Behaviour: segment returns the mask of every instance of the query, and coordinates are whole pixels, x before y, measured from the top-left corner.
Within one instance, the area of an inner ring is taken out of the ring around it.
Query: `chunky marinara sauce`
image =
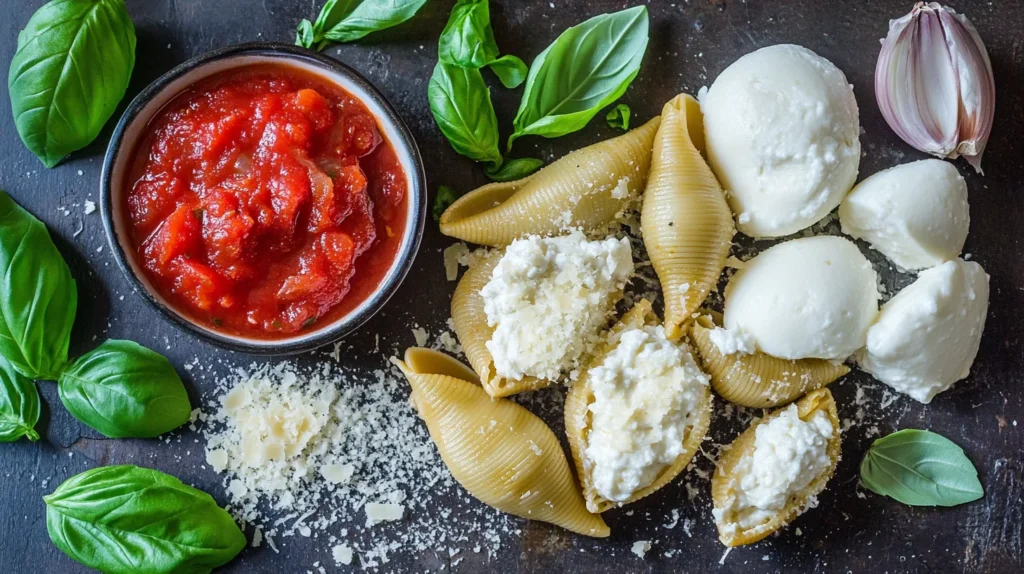
[[[288,337],[347,314],[375,290],[394,261],[402,239],[406,216],[406,178],[392,145],[380,134],[374,117],[360,101],[323,78],[288,65],[255,65],[202,81],[177,97],[155,117],[134,156],[126,199],[137,256],[152,284],[180,311],[216,331],[265,339]]]

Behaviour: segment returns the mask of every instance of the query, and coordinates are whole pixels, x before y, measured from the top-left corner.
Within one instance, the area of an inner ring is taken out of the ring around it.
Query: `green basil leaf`
[[[45,497],[47,530],[53,543],[71,558],[88,567],[112,574],[179,573],[207,573],[233,559],[246,545],[245,537],[229,514],[206,493],[184,484],[175,477],[150,469],[125,465],[94,468],[68,479],[51,494]]]
[[[506,88],[513,89],[521,85],[526,78],[528,73],[528,69],[525,63],[516,56],[506,55],[490,63],[489,67],[495,74]]]
[[[67,361],[69,340],[77,308],[77,288],[67,265],[51,240],[44,224],[15,203],[5,192],[0,191],[0,353],[24,376],[37,380],[56,380]]]
[[[499,52],[490,22],[489,7],[489,0],[459,0],[453,9],[439,39],[438,55],[440,60],[448,64],[479,69],[498,59]]]
[[[184,385],[167,359],[157,353],[130,341],[107,340],[96,349],[73,362],[62,374],[58,382],[58,390],[61,401],[73,416],[108,437],[154,437],[179,427],[190,418],[191,407]]]
[[[48,167],[53,167],[67,155],[87,145],[95,139],[124,96],[135,62],[136,37],[134,27],[122,0],[54,0],[41,7],[31,18],[19,36],[18,49],[11,63],[9,75],[9,90],[16,127],[25,145]]]
[[[357,3],[353,0],[344,0],[336,2],[328,2],[314,26],[314,31],[318,38],[337,42],[349,42],[362,38],[370,33],[392,27],[411,19],[426,2],[426,0],[363,0]],[[324,10],[329,13],[324,17]]]
[[[606,116],[606,120],[610,128],[619,129],[624,131],[628,131],[629,127],[631,111],[629,106],[625,104],[617,104]]]
[[[544,165],[544,161],[533,158],[516,158],[518,159],[507,160],[499,169],[495,170],[489,169],[485,170],[486,175],[493,181],[502,182],[514,181],[525,177],[531,174]]]
[[[496,117],[488,89],[478,69],[458,67],[439,61],[435,67],[428,86],[428,97],[431,111],[440,129],[457,152],[476,161],[485,161],[499,167],[502,159],[498,146],[499,137]]]
[[[312,23],[307,19],[303,19],[297,27],[296,38],[296,45],[304,47],[312,50],[316,42],[314,35]]]
[[[435,221],[439,221],[443,212],[459,198],[459,194],[452,188],[444,185],[439,185],[432,209],[432,214]]]
[[[648,43],[648,15],[646,7],[640,6],[614,13],[597,16],[565,31],[535,59],[529,70],[523,97],[514,122],[514,132],[508,141],[508,150],[517,138],[527,135],[536,135],[550,138],[557,137],[579,130],[601,109],[620,97],[637,74]]]
[[[985,494],[975,468],[959,446],[943,436],[928,431],[912,429],[905,429],[876,440],[866,453],[860,467],[861,482],[868,489],[878,494],[889,496],[905,504],[915,506],[954,506],[980,499]]]
[[[13,442],[24,436],[31,441],[37,441],[40,437],[34,428],[40,415],[40,399],[34,382],[17,372],[7,360],[0,356],[0,442]]]

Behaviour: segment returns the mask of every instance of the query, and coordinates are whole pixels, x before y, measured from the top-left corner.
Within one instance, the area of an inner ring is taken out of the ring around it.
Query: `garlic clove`
[[[875,73],[876,100],[887,122],[902,139],[917,149],[944,158],[964,157],[979,173],[981,158],[991,130],[995,105],[995,90],[991,64],[984,45],[976,30],[966,17],[936,3],[919,2],[909,15],[890,21],[889,33],[884,40]]]

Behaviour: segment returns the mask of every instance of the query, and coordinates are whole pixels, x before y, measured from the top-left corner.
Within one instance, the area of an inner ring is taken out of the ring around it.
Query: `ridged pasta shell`
[[[741,546],[759,541],[786,525],[807,509],[813,497],[821,493],[834,472],[840,456],[841,441],[840,436],[840,424],[834,400],[828,389],[819,389],[809,393],[795,403],[801,420],[806,420],[817,411],[825,412],[833,426],[833,434],[828,441],[827,452],[831,465],[799,492],[790,496],[784,508],[764,523],[741,530],[728,508],[735,494],[735,485],[739,478],[736,474],[737,467],[743,458],[752,454],[758,425],[770,421],[784,410],[777,410],[753,424],[735,439],[731,445],[723,450],[719,458],[712,481],[712,497],[714,510],[725,512],[716,521],[721,542],[729,547]]]
[[[490,281],[494,269],[503,255],[503,250],[496,250],[472,264],[457,285],[452,297],[451,306],[451,314],[456,335],[473,369],[477,374],[484,390],[491,396],[497,398],[507,396],[521,392],[540,389],[550,385],[551,381],[530,376],[526,376],[519,380],[512,380],[497,375],[492,355],[485,345],[493,337],[494,329],[488,326],[481,289]]]
[[[728,401],[742,406],[756,408],[773,408],[787,404],[809,392],[827,385],[848,373],[850,369],[842,363],[819,359],[786,360],[761,353],[723,355],[711,340],[710,332],[716,327],[712,317],[705,314],[697,318],[690,326],[690,338],[698,353],[703,370],[710,376],[712,387],[717,394]]]
[[[557,438],[542,420],[512,401],[492,398],[477,385],[454,377],[452,373],[469,371],[467,367],[457,368],[442,353],[422,348],[411,348],[406,351],[405,361],[393,360],[406,376],[412,388],[412,400],[453,477],[474,497],[499,510],[525,518],[548,522],[586,536],[607,537],[611,532],[600,516],[588,512]],[[418,368],[438,367],[442,372],[421,372]]]
[[[614,221],[643,191],[649,169],[653,142],[660,120],[656,117],[642,126],[623,135],[572,152],[525,179],[503,184],[489,184],[470,192],[451,205],[442,215],[439,226],[443,234],[474,243],[498,247],[506,246],[515,239],[530,235],[553,236],[571,228],[582,228],[586,233],[602,230]],[[625,192],[618,187],[621,180],[625,182]]]
[[[703,147],[703,136],[699,105],[691,96],[682,93],[663,107],[661,126],[655,139],[651,166],[641,212],[641,228],[645,246],[661,284],[664,298],[666,335],[671,339],[677,339],[685,333],[685,324],[716,286],[725,264],[735,231],[732,216],[721,187],[701,155],[698,146]]]
[[[592,480],[592,473],[585,467],[583,455],[587,444],[591,419],[589,407],[595,400],[588,382],[589,369],[600,364],[606,354],[612,350],[612,345],[605,343],[596,348],[595,357],[569,390],[564,405],[564,414],[567,437],[588,508],[592,512],[600,513],[614,507],[632,503],[653,493],[673,480],[684,470],[698,450],[709,428],[712,412],[712,398],[710,390],[706,389],[698,410],[697,419],[684,436],[684,450],[671,465],[664,469],[650,485],[640,489],[623,503],[611,501],[598,494]],[[619,323],[611,330],[613,334],[627,329],[659,324],[658,319],[647,300],[640,300],[631,310],[624,314]]]

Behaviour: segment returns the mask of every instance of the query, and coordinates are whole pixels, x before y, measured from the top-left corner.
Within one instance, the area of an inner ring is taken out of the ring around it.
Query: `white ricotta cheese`
[[[734,213],[739,215],[737,228],[752,237],[771,237],[792,234],[815,223],[839,205],[856,180],[860,156],[858,107],[851,86],[842,72],[830,62],[805,48],[793,45],[774,45],[745,55],[725,69],[701,98],[709,163],[728,194],[728,199]]]
[[[843,360],[864,346],[868,330],[878,313],[877,275],[869,262],[851,241],[836,236],[817,236],[786,241],[770,248],[748,261],[731,279],[725,291],[724,327],[729,330],[744,332],[752,338],[760,350],[770,355],[787,359],[819,358]]]
[[[740,330],[731,330],[716,326],[709,334],[709,339],[722,355],[743,354],[752,354],[756,352],[756,345],[752,337],[748,334]]]
[[[966,239],[970,220],[966,182],[952,163],[936,159],[927,159],[894,167],[872,175],[856,186],[843,202],[838,211],[844,233],[867,241],[899,267],[909,270],[928,268],[955,258],[960,254]]]
[[[866,348],[858,354],[858,364],[877,379],[923,403],[929,403],[933,397],[967,376],[978,351],[987,313],[989,292],[988,276],[978,263],[955,259],[921,272],[917,280],[894,296],[883,308],[876,323],[869,329]]]
[[[625,501],[638,490],[651,484],[661,471],[675,460],[683,450],[685,431],[695,421],[695,412],[708,381],[707,377],[699,368],[687,348],[670,342],[661,326],[626,329],[617,335],[618,342],[598,366],[589,370],[589,383],[595,399],[589,408],[592,414],[591,428],[584,454],[585,462],[590,468],[595,488],[600,495],[611,501]]]
[[[529,375],[554,381],[576,367],[580,357],[597,341],[620,293],[633,271],[631,248],[627,238],[589,241],[581,231],[575,231],[568,235],[552,238],[530,237],[514,241],[507,249],[481,293],[488,324],[495,331],[486,345],[493,357],[497,375],[515,380]]]

